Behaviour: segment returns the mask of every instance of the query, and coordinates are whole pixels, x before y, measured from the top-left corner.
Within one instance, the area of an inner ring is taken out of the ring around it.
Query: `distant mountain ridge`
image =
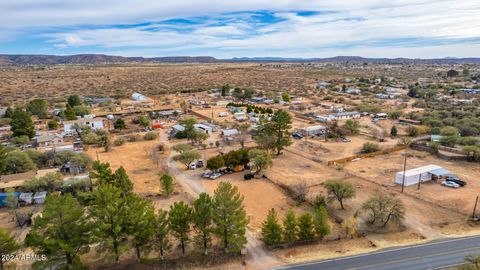
[[[454,58],[450,57],[446,58],[430,59],[394,58],[367,58],[356,56],[340,56],[325,58],[293,58],[271,57],[245,57],[226,59],[219,59],[209,56],[182,56],[160,57],[147,58],[143,57],[128,57],[98,54],[79,54],[77,55],[60,56],[56,55],[0,55],[0,65],[24,65],[47,64],[100,64],[137,62],[138,63],[212,63],[235,62],[311,62],[324,63],[329,62],[340,63],[349,62],[360,63],[364,62],[378,64],[454,64],[471,63],[480,64],[480,58]]]

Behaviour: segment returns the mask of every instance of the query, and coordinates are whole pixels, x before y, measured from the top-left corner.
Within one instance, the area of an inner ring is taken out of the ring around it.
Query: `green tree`
[[[102,163],[99,161],[94,161],[92,166],[92,170],[90,171],[89,176],[92,180],[96,180],[98,185],[107,184],[113,184],[114,175],[113,175],[112,171],[108,162]]]
[[[268,214],[266,219],[262,224],[262,238],[265,243],[269,246],[275,246],[281,242],[282,238],[282,227],[279,223],[276,212],[274,208],[271,208]]]
[[[128,206],[126,212],[126,229],[131,238],[136,254],[138,260],[140,260],[142,252],[146,254],[153,248],[152,242],[155,232],[155,218],[154,207],[151,201],[144,199],[132,194],[126,197],[126,203]]]
[[[459,74],[459,72],[455,70],[451,69],[452,70],[448,70],[447,73],[447,77],[457,77]]]
[[[0,175],[6,173],[8,162],[7,158],[8,156],[8,152],[7,148],[2,145],[0,145]]]
[[[324,206],[320,206],[315,209],[314,216],[313,215],[314,221],[315,231],[317,235],[320,239],[322,239],[327,235],[329,234],[331,229],[330,226],[328,218],[328,214],[326,209]]]
[[[161,193],[165,196],[169,197],[173,192],[174,190],[174,180],[172,176],[165,174],[160,177],[161,191]]]
[[[173,160],[183,163],[187,168],[187,170],[189,166],[193,161],[201,158],[201,154],[197,151],[193,150],[188,150],[190,151],[185,151],[177,155],[173,156]]]
[[[89,220],[84,217],[84,209],[77,200],[69,194],[62,195],[51,193],[46,199],[42,214],[35,219],[31,230],[25,241],[28,246],[32,247],[37,254],[45,254],[51,264],[56,266],[65,265],[66,269],[81,265],[79,255],[89,252],[89,245],[92,240],[91,230],[93,229],[92,224]]]
[[[82,116],[90,114],[90,110],[88,106],[84,105],[77,105],[72,108],[77,116]]]
[[[93,233],[97,238],[99,242],[98,251],[112,252],[113,260],[117,263],[120,257],[128,248],[128,232],[124,223],[128,222],[127,217],[127,208],[128,206],[126,198],[121,196],[122,192],[120,189],[110,184],[103,184],[94,190],[92,195],[93,199],[92,205],[89,208],[89,212],[91,217],[94,221]]]
[[[150,120],[150,119],[145,116],[141,115],[142,116],[139,116],[137,120],[140,126],[145,128],[150,126],[151,121]]]
[[[27,153],[18,151],[10,151],[12,152],[8,152],[6,160],[6,167],[5,171],[10,174],[20,173],[37,170],[37,167],[33,160],[29,157]]]
[[[114,128],[118,130],[122,130],[126,128],[125,120],[121,118],[117,119],[114,123]]]
[[[198,130],[195,129],[188,134],[187,133],[187,138],[190,138],[192,144],[201,144],[206,140],[208,139],[209,135],[199,130]]]
[[[35,132],[33,123],[31,117],[29,113],[20,108],[16,108],[13,113],[10,124],[12,132],[14,137],[25,135],[29,137],[29,139],[31,139],[35,136]]]
[[[76,114],[73,108],[74,107],[71,107],[68,103],[64,112],[65,118],[65,119],[70,121],[71,120],[76,120],[77,118]]]
[[[38,118],[43,119],[47,118],[48,116],[48,102],[44,99],[33,99],[27,104],[26,109],[30,114],[38,116]]]
[[[214,171],[219,169],[225,166],[225,162],[223,156],[221,155],[217,155],[207,160],[207,164],[206,165],[207,169]]]
[[[248,223],[248,219],[243,204],[244,197],[239,193],[238,188],[227,182],[221,182],[219,184],[214,192],[213,203],[213,219],[215,226],[215,233],[217,237],[222,243],[222,247],[225,253],[232,251],[238,251],[247,243],[246,236],[246,227]]]
[[[73,108],[74,107],[80,105],[81,105],[81,101],[78,95],[72,95],[68,97],[67,102],[69,106]]]
[[[13,137],[11,141],[13,144],[20,145],[25,145],[29,143],[30,142],[30,138],[29,137],[25,135],[20,135],[22,136],[14,137]]]
[[[131,193],[133,189],[133,184],[130,179],[123,166],[122,166],[117,169],[113,175],[113,185],[119,188],[122,192],[122,196],[126,196],[126,195]]]
[[[466,255],[464,259],[466,263],[466,264],[461,265],[457,268],[460,270],[480,270],[480,255]]]
[[[291,101],[291,97],[290,97],[289,93],[285,92],[282,94],[282,100],[285,102],[289,102]]]
[[[201,193],[195,201],[193,205],[193,212],[192,219],[194,228],[197,233],[196,243],[203,248],[204,255],[208,255],[208,248],[211,240],[211,236],[213,232],[213,201],[210,195],[206,193]]]
[[[351,198],[355,195],[355,188],[351,183],[344,180],[329,180],[325,182],[325,187],[329,196],[330,197],[335,199],[339,202],[342,209],[346,209],[344,207],[344,200]]]
[[[186,204],[182,201],[176,202],[170,206],[169,217],[169,225],[170,229],[173,234],[180,242],[183,254],[185,254],[186,243],[189,241],[189,233],[191,229],[192,211],[191,207]]]
[[[358,121],[349,119],[350,120],[347,120],[342,128],[345,132],[347,134],[353,135],[357,135],[360,132],[359,127],[360,129],[360,125]]]
[[[18,250],[20,246],[15,240],[14,235],[7,232],[4,229],[0,228],[0,255],[14,254],[14,252]],[[0,261],[0,269],[4,270],[5,264],[5,262],[2,258]]]
[[[230,88],[228,84],[227,85],[223,85],[221,89],[221,96],[224,97],[227,95],[230,89]]]
[[[248,152],[249,159],[252,162],[257,174],[258,174],[265,169],[271,166],[272,164],[272,160],[270,155],[267,151],[259,149],[253,149]]]
[[[164,210],[160,209],[156,217],[155,223],[154,232],[153,244],[155,249],[159,251],[162,259],[164,258],[165,252],[169,250],[171,246],[168,235],[169,235],[170,229],[169,225],[168,212]]]
[[[291,117],[289,113],[283,110],[277,110],[273,115],[270,121],[263,120],[260,124],[256,131],[257,131],[254,139],[261,148],[269,150],[275,150],[278,156],[284,148],[292,144],[291,135],[289,131],[291,128]]]
[[[299,217],[298,222],[298,235],[300,240],[305,241],[309,241],[313,240],[315,235],[314,228],[314,224],[312,215],[309,213],[304,213]]]
[[[288,210],[284,217],[283,222],[283,240],[289,244],[293,244],[297,239],[298,233],[298,225],[296,216],[294,211],[290,209],[291,210]]]
[[[182,153],[186,151],[194,150],[192,146],[188,144],[182,143],[178,144],[177,144],[173,146],[172,145],[172,150],[173,150],[178,153]]]
[[[362,211],[367,213],[369,217],[367,222],[372,225],[378,223],[383,227],[384,227],[390,222],[400,225],[404,219],[405,212],[405,208],[401,200],[397,198],[388,196],[378,193],[373,196],[363,203],[361,207]]]
[[[59,126],[59,124],[56,118],[55,118],[51,120],[49,120],[47,126],[48,124],[48,129],[51,130],[56,130]]]
[[[398,135],[398,131],[395,125],[393,125],[390,131],[391,138],[392,137],[396,137]]]
[[[376,152],[380,150],[380,146],[378,144],[374,143],[367,142],[363,144],[361,151],[361,153],[371,153]]]
[[[394,120],[396,120],[402,116],[402,111],[394,111],[390,113],[389,112],[389,117]]]
[[[8,107],[5,112],[5,118],[11,118],[13,117],[14,109],[13,109],[10,107]]]

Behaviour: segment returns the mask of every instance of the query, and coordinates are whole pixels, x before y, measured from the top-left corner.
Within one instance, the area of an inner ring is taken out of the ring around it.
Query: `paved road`
[[[424,244],[404,247],[395,249],[391,249],[374,252],[361,255],[339,258],[328,260],[288,266],[281,267],[273,269],[303,270],[339,270],[343,269],[356,270],[396,270],[400,269],[405,270],[413,270],[436,269],[461,264],[465,256],[471,254],[480,254],[480,236],[441,240]]]

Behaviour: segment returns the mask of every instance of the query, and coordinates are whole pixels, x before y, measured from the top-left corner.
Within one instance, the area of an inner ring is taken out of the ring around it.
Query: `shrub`
[[[144,140],[153,140],[157,139],[159,135],[157,134],[159,133],[153,132],[147,132],[143,137]]]
[[[414,137],[418,136],[419,132],[418,128],[413,126],[409,126],[407,129],[407,134],[412,137]]]
[[[100,140],[100,136],[95,133],[91,132],[85,134],[82,134],[81,138],[83,143],[83,144],[87,145],[91,145],[98,144]]]
[[[127,141],[131,142],[135,142],[140,140],[141,138],[142,137],[138,134],[128,134],[130,135],[126,135],[125,137],[127,140]]]
[[[380,150],[380,148],[378,144],[372,143],[366,142],[368,143],[364,143],[361,150],[361,153],[371,153],[376,152]]]
[[[120,146],[124,144],[125,140],[123,137],[119,137],[117,138],[113,141],[114,146],[115,145],[116,146]]]

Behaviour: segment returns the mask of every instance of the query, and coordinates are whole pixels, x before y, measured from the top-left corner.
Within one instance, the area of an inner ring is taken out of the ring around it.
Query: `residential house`
[[[353,111],[349,112],[345,112],[337,113],[330,115],[332,119],[337,120],[343,120],[352,119],[356,119],[361,117],[361,113],[357,111]]]
[[[98,117],[100,118],[88,119],[83,118],[79,119],[70,121],[65,121],[63,122],[64,128],[64,135],[69,136],[73,136],[77,134],[83,129],[87,127],[89,127],[93,130],[95,131],[100,130],[107,130],[107,131],[112,129],[112,123],[106,118],[102,118]]]
[[[62,144],[64,143],[64,140],[62,135],[57,133],[50,133],[46,132],[38,135],[33,138],[33,142],[34,146],[38,147],[42,147],[51,146]]]

